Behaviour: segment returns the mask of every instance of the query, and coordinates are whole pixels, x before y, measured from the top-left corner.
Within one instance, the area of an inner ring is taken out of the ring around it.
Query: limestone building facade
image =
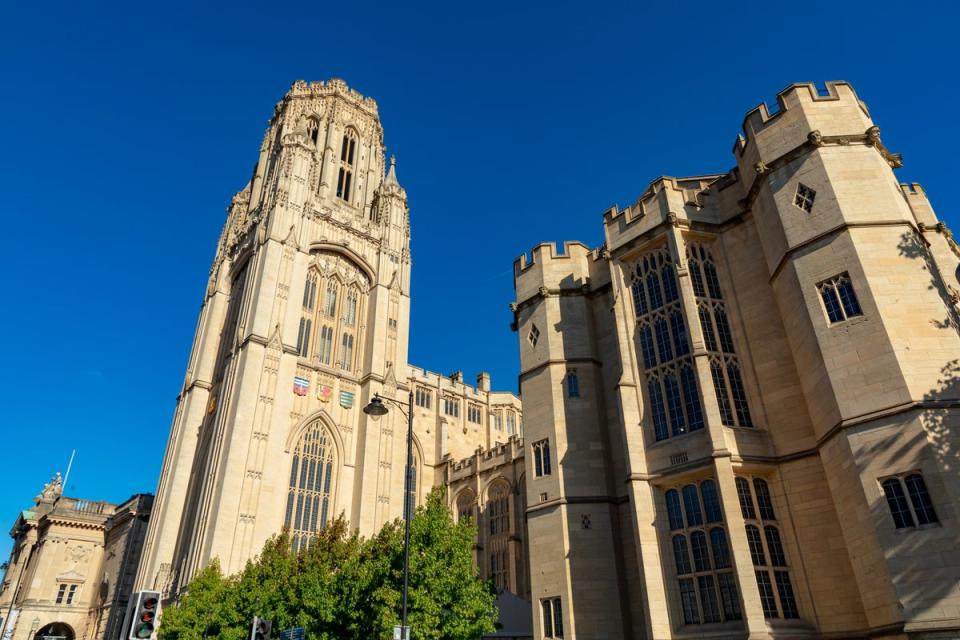
[[[410,219],[406,193],[398,182],[393,161],[387,165],[377,103],[335,79],[327,82],[296,82],[275,108],[250,181],[233,199],[216,252],[163,463],[155,507],[138,576],[138,588],[159,589],[167,598],[180,593],[197,570],[217,558],[227,573],[239,571],[269,537],[287,528],[296,547],[340,513],[363,535],[372,535],[385,523],[403,515],[406,417],[391,404],[387,415],[375,420],[361,411],[376,393],[402,403],[413,400],[415,474],[412,500],[420,502],[431,488],[446,482],[459,462],[486,450],[518,449],[522,431],[520,401],[513,393],[492,391],[487,373],[468,385],[460,372],[443,376],[407,364],[411,293]],[[521,467],[505,463],[499,475],[486,462],[484,476],[503,506],[502,492],[507,491],[510,513],[496,524],[515,528],[489,536],[498,553],[521,548],[515,527],[522,526]],[[529,589],[519,560],[497,557],[492,568],[481,560],[481,568],[508,589]],[[470,485],[477,513],[484,510],[487,486]],[[468,494],[450,494],[451,504]]]
[[[541,245],[515,263],[515,328],[519,337],[524,423],[528,546],[535,638],[960,638],[960,384],[958,248],[917,184],[899,184],[894,175],[902,159],[886,149],[866,108],[848,83],[834,82],[822,89],[802,83],[780,92],[776,112],[762,105],[748,114],[733,150],[737,165],[727,174],[658,179],[628,208],[613,207],[603,215],[605,243],[594,250],[582,244]]]
[[[0,588],[0,636],[5,640],[42,640],[46,638],[61,638],[65,640],[114,640],[119,637],[128,599],[132,591],[152,505],[152,495],[137,494],[120,504],[71,498],[62,495],[62,483],[58,474],[37,497],[33,506],[19,514],[11,532],[14,544]]]

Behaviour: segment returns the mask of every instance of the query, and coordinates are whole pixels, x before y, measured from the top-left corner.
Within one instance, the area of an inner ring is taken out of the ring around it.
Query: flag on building
[[[298,376],[294,378],[293,388],[293,392],[297,395],[302,396],[306,396],[309,390],[309,380]]]

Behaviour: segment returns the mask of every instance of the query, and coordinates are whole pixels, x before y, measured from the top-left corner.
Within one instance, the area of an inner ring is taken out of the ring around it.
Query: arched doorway
[[[65,623],[55,622],[42,627],[34,636],[34,640],[74,640],[75,635],[71,627]]]

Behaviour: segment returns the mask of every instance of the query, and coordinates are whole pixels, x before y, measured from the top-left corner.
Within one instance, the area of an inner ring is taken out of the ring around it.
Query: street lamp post
[[[405,411],[402,403],[390,398],[384,398],[376,394],[367,405],[363,408],[363,412],[374,417],[384,416],[388,413],[388,409],[383,402],[393,403],[407,419],[407,436],[406,440],[407,456],[405,472],[404,497],[404,519],[405,523],[404,538],[403,565],[402,616],[401,626],[402,630],[402,640],[409,640],[410,636],[407,621],[409,572],[410,524],[412,518],[411,491],[413,468],[412,442],[413,438],[413,407],[414,395],[412,389],[408,395],[408,403]]]

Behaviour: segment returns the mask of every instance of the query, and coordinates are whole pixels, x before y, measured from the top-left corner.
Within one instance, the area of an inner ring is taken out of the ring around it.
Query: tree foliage
[[[254,614],[273,621],[274,637],[284,628],[303,627],[309,640],[372,640],[392,638],[393,625],[400,624],[403,572],[403,521],[392,521],[371,539],[361,539],[341,517],[320,531],[308,548],[294,552],[285,533],[267,541],[260,555],[235,576],[224,576],[216,561],[196,575],[179,603],[164,609],[159,630],[160,640],[242,639],[247,637]],[[497,614],[492,586],[480,580],[471,553],[476,534],[473,524],[466,522],[454,524],[445,503],[444,489],[433,490],[411,521],[408,621],[414,640],[474,640],[493,630]]]

